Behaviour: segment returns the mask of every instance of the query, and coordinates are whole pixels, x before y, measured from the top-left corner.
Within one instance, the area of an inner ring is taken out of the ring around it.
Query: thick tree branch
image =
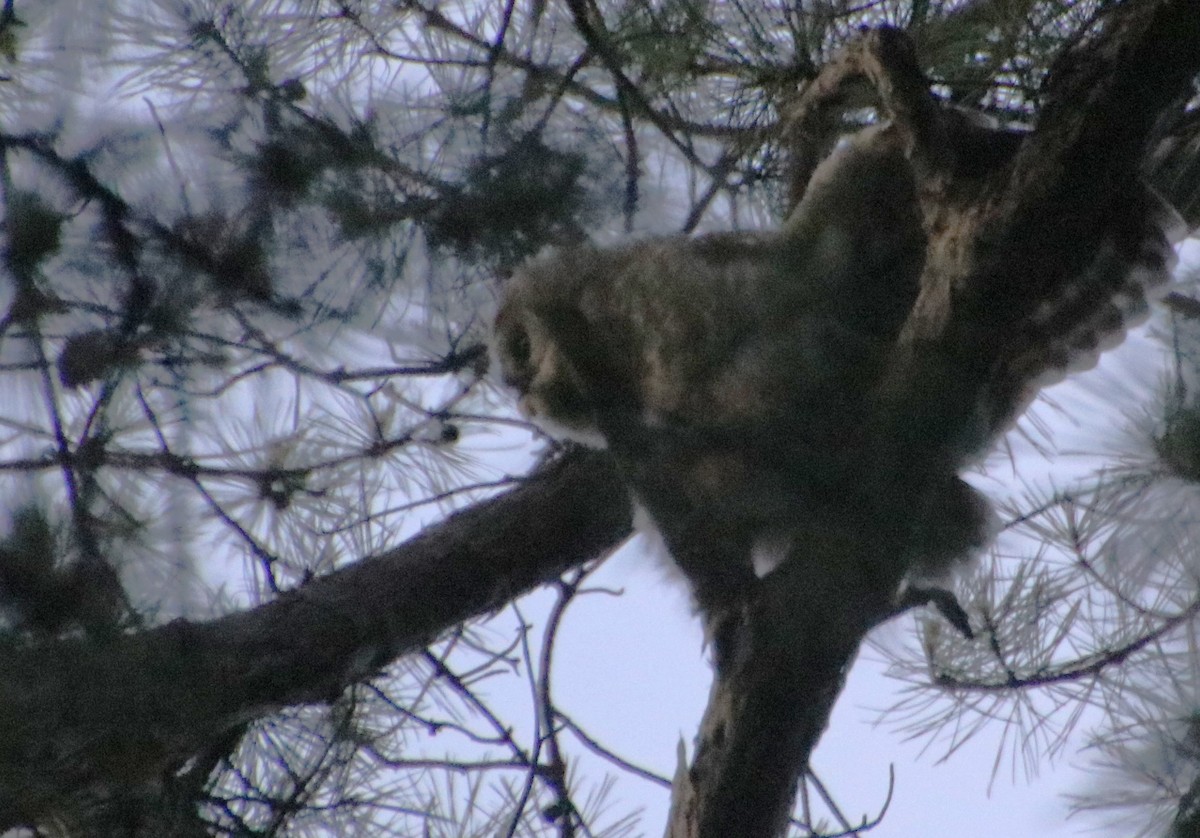
[[[866,632],[895,613],[893,594],[901,578],[900,564],[879,560],[898,547],[886,526],[864,534],[861,519],[851,514],[811,522],[805,530],[803,553],[793,556],[758,586],[729,645],[735,653],[717,672],[690,769],[677,775],[668,834],[671,838],[780,836],[786,827],[797,785],[826,726],[849,667]]]
[[[155,630],[124,636],[102,644],[73,639],[0,649],[0,827],[32,823],[156,781],[238,725],[284,706],[333,700],[349,685],[369,677],[389,662],[430,642],[449,627],[499,608],[517,596],[616,546],[630,531],[629,499],[607,457],[582,451],[565,457],[515,490],[454,515],[393,550],[361,560],[263,606],[206,623],[179,620]]]

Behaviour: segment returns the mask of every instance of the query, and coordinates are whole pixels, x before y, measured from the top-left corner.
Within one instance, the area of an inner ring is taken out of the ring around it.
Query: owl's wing
[[[880,380],[871,420],[880,423],[873,435],[901,463],[932,459],[956,470],[981,455],[1018,420],[1039,392],[1070,373],[1094,366],[1102,352],[1122,342],[1128,330],[1148,317],[1149,303],[1165,291],[1176,260],[1174,247],[1185,235],[1185,226],[1175,210],[1134,174],[1123,174],[1092,190],[1028,189],[1031,133],[1000,130],[958,110],[937,109],[941,142],[937,167],[918,170],[916,163],[907,164],[917,182],[915,202],[926,237],[920,288],[897,337],[894,357]]]
[[[1142,186],[1115,215],[1113,224],[1100,238],[1092,259],[1051,297],[1042,301],[1029,317],[1019,323],[995,369],[989,401],[994,407],[987,418],[993,437],[1009,429],[1043,388],[1062,380],[1067,374],[1095,367],[1101,353],[1123,342],[1128,330],[1144,322],[1149,317],[1149,303],[1164,296],[1177,260],[1175,246],[1187,236],[1187,227],[1177,212],[1148,186]]]

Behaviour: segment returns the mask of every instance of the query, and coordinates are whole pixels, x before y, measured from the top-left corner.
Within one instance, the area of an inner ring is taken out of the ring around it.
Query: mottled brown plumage
[[[988,504],[955,473],[993,437],[972,441],[969,452],[905,430],[905,417],[880,416],[892,404],[878,395],[882,376],[919,291],[927,244],[911,166],[903,153],[899,132],[886,125],[866,129],[845,142],[816,170],[802,200],[780,231],[661,238],[609,249],[578,248],[547,255],[523,267],[508,283],[496,323],[495,345],[503,378],[519,394],[522,411],[554,432],[610,447],[694,588],[701,609],[712,614],[753,585],[755,558],[764,572],[763,552],[802,557],[804,541],[832,515],[861,515],[862,524],[890,534],[880,561],[903,562],[913,580],[939,577],[987,540]],[[1148,192],[1087,269],[1076,291],[1037,309],[1015,343],[1036,335],[1036,351],[1008,358],[1003,383],[928,395],[933,400],[964,391],[1003,393],[1007,403],[968,405],[984,429],[1014,421],[1041,384],[1122,337],[1130,318],[1146,311],[1145,289],[1165,283],[1171,250]],[[894,404],[918,417],[938,412],[902,399]],[[1016,148],[1011,134],[1005,134],[1003,148]],[[974,143],[983,129],[968,127]]]

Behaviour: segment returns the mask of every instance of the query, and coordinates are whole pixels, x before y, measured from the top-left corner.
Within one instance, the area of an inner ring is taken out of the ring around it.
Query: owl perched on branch
[[[1171,212],[1140,185],[1130,214],[1115,218],[1111,233],[1078,282],[1018,319],[1008,340],[943,348],[905,335],[939,240],[929,233],[929,196],[920,193],[906,133],[885,122],[846,139],[813,173],[802,198],[780,231],[653,239],[620,247],[567,249],[531,262],[511,277],[495,323],[495,346],[504,382],[518,393],[522,411],[553,433],[608,446],[692,586],[701,611],[712,617],[738,601],[778,560],[804,561],[806,543],[831,517],[860,516],[862,527],[880,533],[879,563],[900,563],[908,579],[937,579],[988,539],[989,506],[956,473],[1020,415],[1036,387],[1119,341],[1128,325],[1147,310],[1146,295],[1167,282],[1173,251],[1164,223]],[[951,121],[960,144],[982,143],[992,159],[984,176],[1013,158],[1020,137]],[[919,381],[896,394],[894,361],[901,350],[918,353],[934,346]]]

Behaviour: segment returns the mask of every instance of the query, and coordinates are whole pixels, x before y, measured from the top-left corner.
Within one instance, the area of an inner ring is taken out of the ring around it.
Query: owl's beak
[[[535,406],[533,397],[526,392],[519,390],[521,394],[518,400],[518,409],[523,416],[528,419],[534,419],[538,416],[538,412]]]

